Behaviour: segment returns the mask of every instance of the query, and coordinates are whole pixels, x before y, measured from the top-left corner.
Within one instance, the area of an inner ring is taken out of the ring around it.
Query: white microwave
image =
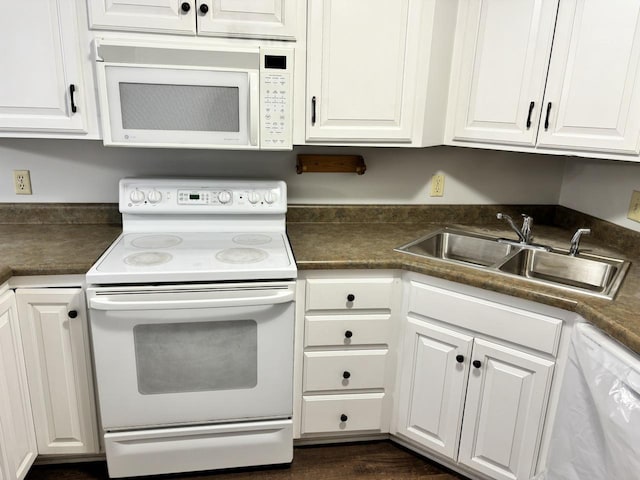
[[[186,43],[132,42],[97,38],[95,44],[96,68],[104,144],[109,146],[287,150],[292,150],[292,79],[294,48],[289,46],[220,46],[198,45]]]

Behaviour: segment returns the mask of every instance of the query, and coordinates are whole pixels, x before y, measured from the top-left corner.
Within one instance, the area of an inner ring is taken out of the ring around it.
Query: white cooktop
[[[121,284],[274,280],[294,279],[297,272],[294,258],[285,232],[286,188],[285,182],[193,179],[123,179],[120,183],[120,209],[123,214],[123,232],[86,274],[88,284]]]

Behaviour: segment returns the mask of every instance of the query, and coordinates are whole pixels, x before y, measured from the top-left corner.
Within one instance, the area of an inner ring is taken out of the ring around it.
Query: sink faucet
[[[569,255],[574,256],[578,254],[579,249],[579,245],[582,235],[589,235],[591,232],[591,230],[587,228],[581,228],[576,231],[571,240],[570,245]]]
[[[508,215],[501,213],[497,213],[497,219],[502,220],[502,219],[506,220],[509,225],[514,231],[517,234],[521,244],[530,244],[532,240],[532,230],[533,218],[527,215],[522,214],[523,220],[523,224],[521,229],[517,227],[515,223],[512,218]]]

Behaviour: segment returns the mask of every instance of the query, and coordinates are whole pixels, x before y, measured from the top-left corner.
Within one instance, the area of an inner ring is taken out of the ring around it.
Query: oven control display
[[[233,205],[233,195],[231,191],[223,190],[218,191],[208,190],[179,190],[177,198],[179,205]]]

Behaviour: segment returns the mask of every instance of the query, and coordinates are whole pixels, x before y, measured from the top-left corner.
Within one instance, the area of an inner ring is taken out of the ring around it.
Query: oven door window
[[[257,386],[257,323],[253,320],[236,320],[231,321],[155,324],[138,325],[133,329],[136,363],[138,389],[139,393],[145,395],[225,390],[251,389]]]
[[[104,78],[109,129],[105,129],[105,139],[117,144],[182,145],[251,145],[253,135],[249,119],[258,117],[257,107],[250,102],[250,84],[257,83],[257,75],[247,71],[231,71],[133,66],[105,65]]]

